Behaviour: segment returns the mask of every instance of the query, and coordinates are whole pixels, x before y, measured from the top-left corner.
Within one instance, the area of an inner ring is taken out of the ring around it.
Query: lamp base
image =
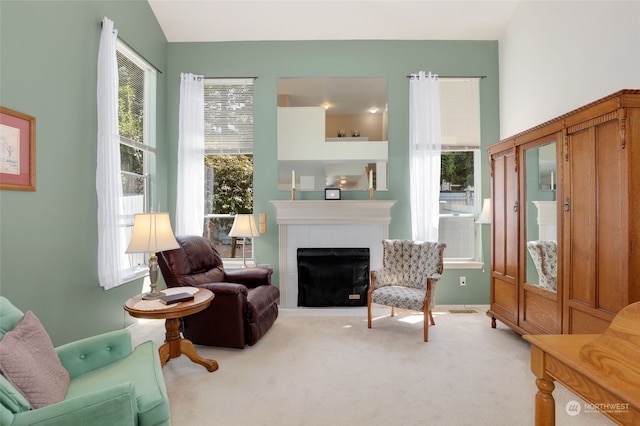
[[[150,287],[151,291],[143,295],[142,298],[144,300],[154,300],[159,299],[164,294],[157,290],[158,265],[157,258],[155,252],[150,255],[148,262],[149,267]]]
[[[142,295],[142,299],[145,300],[156,300],[160,298],[164,295],[162,292],[156,290],[155,292],[150,292]]]

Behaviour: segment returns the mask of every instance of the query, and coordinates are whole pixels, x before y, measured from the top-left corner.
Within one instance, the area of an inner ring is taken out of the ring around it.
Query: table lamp
[[[157,299],[163,295],[157,288],[158,264],[156,253],[161,251],[175,249],[180,247],[174,236],[171,226],[168,213],[146,213],[142,214],[135,214],[131,240],[125,253],[150,253],[148,261],[151,291],[141,297],[146,300],[150,300]]]
[[[243,238],[243,268],[247,268],[245,248],[246,242],[247,237],[253,238],[254,237],[259,236],[254,219],[253,214],[236,214],[235,217],[234,222],[230,231],[229,234],[230,237],[239,237]]]

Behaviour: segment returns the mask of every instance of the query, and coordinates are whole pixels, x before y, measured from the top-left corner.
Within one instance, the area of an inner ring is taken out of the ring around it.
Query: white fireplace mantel
[[[282,307],[296,307],[298,293],[297,248],[310,248],[365,247],[370,249],[370,267],[374,269],[382,266],[382,240],[388,238],[388,229],[391,219],[391,207],[395,204],[396,200],[305,200],[295,201],[275,200],[270,202],[277,207],[277,222],[279,226],[279,246],[280,302]]]
[[[312,200],[308,201],[270,201],[277,207],[277,221],[279,225],[300,224],[334,224],[339,223],[344,224],[353,223],[357,224],[370,223],[389,224],[391,219],[390,210],[396,201],[379,200],[367,201],[354,200],[354,201]]]

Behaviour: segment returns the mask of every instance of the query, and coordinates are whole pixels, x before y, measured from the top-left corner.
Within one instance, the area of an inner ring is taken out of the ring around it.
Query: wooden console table
[[[154,319],[165,319],[165,327],[166,331],[164,344],[160,346],[159,353],[162,366],[164,366],[166,362],[183,354],[187,356],[192,362],[197,363],[205,367],[208,371],[212,372],[218,370],[218,364],[215,360],[205,359],[199,356],[193,344],[190,340],[182,338],[180,334],[180,318],[199,312],[207,308],[212,302],[214,295],[209,289],[199,288],[194,295],[194,300],[182,302],[170,305],[163,305],[158,301],[142,301],[141,295],[131,298],[125,303],[124,308],[132,316],[137,318]],[[140,307],[140,302],[145,303],[155,303],[159,306],[145,309]]]
[[[640,424],[640,301],[621,310],[604,334],[538,335],[525,335],[524,338],[531,343],[531,368],[536,378],[537,392],[535,402],[535,426],[548,426],[555,425],[555,402],[552,394],[555,379],[615,422],[624,425]]]

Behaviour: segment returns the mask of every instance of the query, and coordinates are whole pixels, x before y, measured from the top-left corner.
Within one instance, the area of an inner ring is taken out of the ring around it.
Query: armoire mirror
[[[328,187],[346,190],[368,190],[370,172],[375,190],[388,190],[388,132],[387,79],[375,77],[322,77],[300,78],[278,78],[278,190],[290,190],[293,176],[296,181],[296,191],[321,191]]]
[[[547,142],[525,150],[526,196],[526,251],[527,255],[526,282],[532,284],[537,285],[549,291],[555,291],[557,287],[557,221],[556,186],[557,182],[556,141],[548,141]]]

